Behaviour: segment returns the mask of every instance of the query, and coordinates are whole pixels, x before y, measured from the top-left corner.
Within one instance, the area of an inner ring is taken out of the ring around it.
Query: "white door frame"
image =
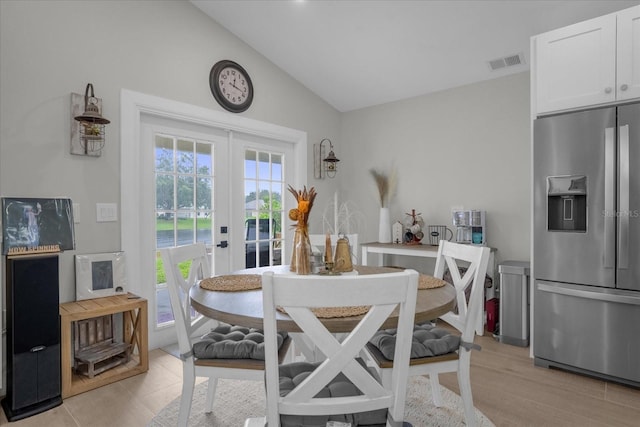
[[[155,96],[122,89],[121,94],[121,133],[120,137],[121,169],[120,195],[121,201],[121,250],[125,252],[127,289],[153,303],[155,302],[155,266],[152,262],[153,258],[144,256],[144,251],[150,249],[142,246],[141,242],[155,242],[152,236],[147,236],[151,227],[144,227],[145,218],[141,214],[140,206],[150,201],[153,195],[145,194],[141,191],[140,166],[142,162],[142,154],[140,141],[141,121],[141,113],[229,131],[234,131],[292,143],[294,151],[293,169],[288,175],[295,189],[305,184],[307,176],[307,136],[305,132],[247,118],[230,113],[213,110]],[[154,349],[170,343],[165,333],[162,337],[155,334],[155,309],[149,309],[149,348]]]

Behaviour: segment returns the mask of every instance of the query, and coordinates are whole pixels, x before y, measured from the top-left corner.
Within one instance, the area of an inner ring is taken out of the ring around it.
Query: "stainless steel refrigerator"
[[[534,353],[536,365],[563,368],[640,387],[640,103],[609,107],[538,118],[534,122],[534,234],[533,238],[534,316]]]

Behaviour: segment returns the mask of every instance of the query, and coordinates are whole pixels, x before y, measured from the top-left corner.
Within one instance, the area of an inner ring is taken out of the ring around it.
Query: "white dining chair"
[[[276,275],[267,272],[262,278],[264,319],[267,404],[267,418],[249,418],[244,426],[297,427],[324,425],[329,421],[347,422],[351,425],[376,425],[403,426],[411,338],[417,295],[418,273],[412,270],[399,272],[375,275],[316,276]],[[369,370],[358,356],[368,341],[397,307],[399,311],[395,349],[399,362],[393,369],[391,381],[385,384]],[[278,310],[284,310],[325,356],[325,360],[316,363],[302,362],[279,365],[276,351],[276,314]],[[323,323],[317,310],[340,310],[369,305],[368,311],[356,327],[347,332],[347,336],[341,342]]]
[[[178,426],[186,426],[189,418],[196,377],[208,377],[208,383],[205,412],[213,411],[214,397],[218,378],[264,381],[264,360],[249,358],[231,358],[229,345],[243,346],[242,340],[225,343],[226,348],[222,348],[223,357],[215,356],[216,346],[210,334],[200,338],[196,331],[212,320],[197,313],[193,319],[189,295],[189,290],[200,280],[211,276],[207,252],[204,243],[194,244],[160,249],[168,287],[171,305],[174,316],[180,354],[183,365],[183,381],[178,421]],[[212,332],[216,338],[223,339],[230,330],[236,335],[247,328],[241,328],[219,323],[214,321]],[[278,351],[279,360],[283,360],[288,344],[288,337]],[[186,263],[189,265],[187,278],[183,276],[180,267]],[[253,329],[248,333],[255,333]]]
[[[465,413],[466,426],[474,426],[476,422],[470,380],[470,367],[471,349],[480,347],[474,344],[475,333],[482,335],[483,329],[482,315],[484,302],[484,283],[490,252],[490,248],[440,241],[434,276],[442,279],[447,267],[451,275],[456,292],[457,309],[439,317],[461,332],[460,336],[453,336],[442,328],[432,329],[431,325],[416,327],[408,375],[429,375],[434,405],[438,407],[443,405],[438,377],[438,373],[456,372]],[[379,331],[376,338],[367,345],[367,352],[371,359],[373,367],[377,369],[386,384],[391,382],[393,368],[399,361],[393,356],[393,348],[385,348],[384,343],[392,342],[388,338],[393,338],[394,330]],[[470,263],[466,271],[461,277],[458,262]],[[471,290],[468,301],[464,291],[470,286]]]

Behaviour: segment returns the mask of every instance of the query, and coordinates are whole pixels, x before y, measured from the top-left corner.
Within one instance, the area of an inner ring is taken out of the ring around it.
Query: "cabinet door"
[[[640,98],[640,6],[626,9],[618,13],[617,18],[617,32],[618,36],[617,47],[618,68],[617,91],[618,100],[625,100],[635,98]]]
[[[536,101],[538,113],[561,110],[615,101],[616,92],[616,14],[611,14],[542,34],[535,39],[536,59]]]

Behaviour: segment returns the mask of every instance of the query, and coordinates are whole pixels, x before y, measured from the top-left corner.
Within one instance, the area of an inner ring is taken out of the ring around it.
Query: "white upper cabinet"
[[[640,98],[640,6],[620,11],[617,16],[617,83],[617,100],[625,100],[635,98]]]
[[[532,40],[534,90],[535,96],[536,113],[544,113],[625,100],[640,97],[640,5],[622,11],[586,21],[536,36]]]

